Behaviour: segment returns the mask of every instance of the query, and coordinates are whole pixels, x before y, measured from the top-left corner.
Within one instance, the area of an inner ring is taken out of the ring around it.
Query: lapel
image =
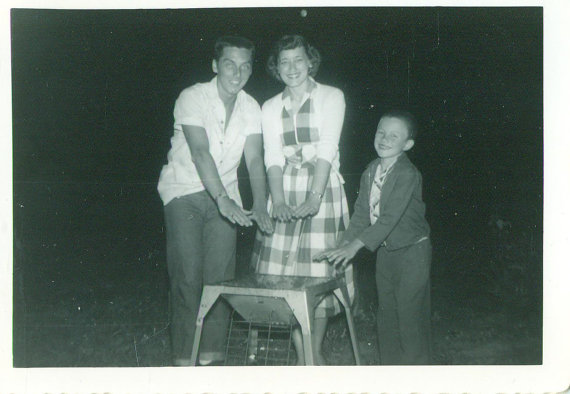
[[[369,169],[368,176],[367,194],[368,193],[367,201],[369,201],[373,184],[374,177],[377,169],[380,164],[380,159],[375,159],[375,160],[371,162],[368,168]]]
[[[232,113],[225,127],[221,126],[218,129],[219,136],[220,140],[224,141],[225,145],[229,146],[233,145],[236,140],[241,133],[244,126],[242,123],[242,118],[240,115],[242,112],[241,108],[243,104],[244,100],[244,92],[240,91],[237,96]],[[220,109],[220,115],[224,120],[225,122],[226,114],[224,105],[222,101],[218,98]]]
[[[242,109],[246,102],[247,93],[242,90],[238,92],[231,116],[226,121],[226,110],[224,104],[219,95],[217,87],[217,75],[209,83],[208,96],[210,100],[211,112],[217,126],[215,132],[219,140],[225,142],[223,143],[230,147],[242,132],[244,127],[243,117],[240,115],[244,112]]]
[[[380,201],[380,211],[385,205],[387,200],[390,196],[394,188],[395,183],[402,166],[405,166],[408,159],[405,153],[402,153],[398,158],[386,180],[382,188],[381,196]]]

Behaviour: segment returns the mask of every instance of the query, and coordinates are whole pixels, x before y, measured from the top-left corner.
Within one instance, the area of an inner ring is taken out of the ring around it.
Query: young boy
[[[374,146],[379,158],[370,163],[363,174],[353,216],[338,248],[320,253],[315,259],[325,259],[342,271],[362,247],[377,252],[376,269],[376,281],[379,305],[377,316],[377,329],[381,362],[385,365],[429,364],[430,358],[430,286],[431,244],[429,238],[429,226],[425,219],[425,206],[422,200],[422,181],[421,174],[404,153],[413,147],[416,130],[416,123],[413,115],[405,111],[392,111],[384,114],[379,121],[374,142]]]

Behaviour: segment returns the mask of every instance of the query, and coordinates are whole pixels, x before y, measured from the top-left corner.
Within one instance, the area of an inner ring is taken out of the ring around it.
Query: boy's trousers
[[[376,281],[379,305],[377,319],[378,338],[381,362],[384,365],[395,365],[430,364],[431,325],[430,320],[430,277],[431,255],[432,250],[430,241],[427,239],[414,245],[397,250],[389,251],[384,247],[378,248],[376,267]]]
[[[203,286],[224,280],[233,279],[235,272],[236,228],[219,214],[216,204],[207,192],[203,191],[174,199],[164,207],[165,215],[167,246],[167,262],[171,288],[171,337],[174,362],[184,363],[190,361],[197,317]],[[204,322],[200,353],[201,357],[217,360],[223,358],[227,326],[229,322],[229,307],[220,299],[208,314]]]

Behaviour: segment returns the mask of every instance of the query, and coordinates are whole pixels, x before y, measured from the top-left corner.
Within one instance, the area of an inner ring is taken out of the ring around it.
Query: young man
[[[416,123],[412,115],[405,111],[392,111],[384,114],[378,124],[374,142],[374,146],[379,158],[370,163],[363,174],[353,216],[339,248],[323,252],[316,259],[325,259],[342,270],[362,247],[377,252],[376,269],[376,281],[379,305],[377,316],[378,337],[381,363],[387,365],[430,364],[430,295],[429,280],[431,261],[431,244],[429,238],[430,229],[425,217],[425,205],[422,199],[422,176],[405,154],[415,143]]]
[[[158,190],[164,205],[167,246],[167,261],[171,287],[171,335],[174,366],[190,365],[196,320],[203,286],[235,277],[236,226],[251,226],[254,219],[263,232],[272,232],[272,223],[266,209],[266,185],[262,151],[262,138],[260,124],[260,107],[254,99],[242,90],[252,73],[254,46],[252,42],[242,37],[225,36],[216,41],[212,70],[218,75],[209,82],[196,84],[182,91],[174,106],[174,131],[167,163],[161,171]],[[206,318],[199,362],[206,365],[223,361],[226,330],[229,316],[228,306],[219,301]],[[243,209],[238,187],[237,171],[242,155],[245,155],[254,200],[252,212]]]

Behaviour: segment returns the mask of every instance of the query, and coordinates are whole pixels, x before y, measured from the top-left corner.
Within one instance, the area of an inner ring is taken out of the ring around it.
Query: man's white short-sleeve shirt
[[[174,133],[171,139],[171,148],[167,155],[168,163],[163,166],[158,183],[158,190],[164,205],[168,204],[172,199],[205,190],[192,159],[191,153],[182,129],[182,125],[197,126],[205,129],[209,142],[209,151],[215,163],[222,182],[230,198],[234,200],[241,206],[241,199],[238,187],[237,170],[242,157],[247,136],[254,134],[261,134],[261,108],[255,99],[242,90],[238,93],[233,111],[228,126],[224,125],[226,117],[225,107],[219,96],[217,88],[217,76],[209,82],[196,84],[183,90],[176,101],[174,109]]]

